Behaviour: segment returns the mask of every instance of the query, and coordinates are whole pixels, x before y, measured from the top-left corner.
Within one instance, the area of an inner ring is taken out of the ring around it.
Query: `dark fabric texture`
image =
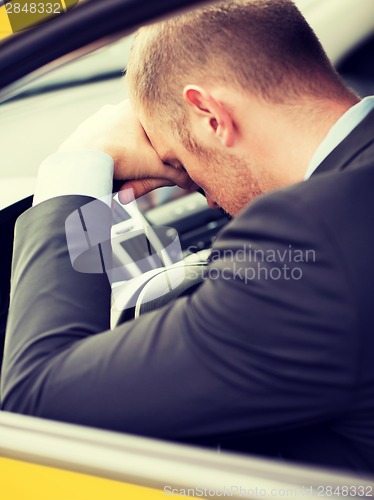
[[[16,227],[11,299],[2,376],[2,408],[8,411],[154,437],[205,444],[221,443],[221,447],[263,454],[279,453],[285,459],[362,471],[374,471],[374,263],[374,115],[373,111],[322,164],[310,180],[270,194],[249,205],[224,229],[215,242],[207,278],[195,293],[109,331],[110,288],[105,274],[80,274],[71,268],[65,234],[65,219],[91,199],[77,196],[62,197],[45,202],[21,215]],[[292,248],[315,255],[314,259],[286,262],[295,279],[282,275],[285,256]],[[266,271],[274,277],[266,279]]]

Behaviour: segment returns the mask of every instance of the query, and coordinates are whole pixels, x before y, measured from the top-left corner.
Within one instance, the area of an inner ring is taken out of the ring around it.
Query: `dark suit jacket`
[[[34,207],[19,218],[16,229],[11,300],[2,377],[2,406],[4,410],[161,438],[212,444],[259,453],[279,453],[287,459],[364,471],[374,471],[374,111],[328,157],[309,181],[266,195],[246,208],[225,228],[216,241],[207,279],[192,297],[184,297],[159,310],[109,331],[110,288],[106,275],[79,274],[71,266],[65,236],[65,219],[75,210],[91,199],[75,196],[57,198]]]

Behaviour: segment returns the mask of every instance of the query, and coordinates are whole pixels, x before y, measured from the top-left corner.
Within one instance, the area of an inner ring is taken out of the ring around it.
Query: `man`
[[[132,102],[106,108],[80,127],[41,168],[33,208],[19,219],[16,230],[11,301],[2,378],[2,405],[5,410],[155,437],[221,446],[311,463],[364,471],[374,470],[374,348],[372,302],[374,294],[373,236],[374,134],[374,98],[361,101],[337,77],[313,32],[290,0],[250,0],[219,3],[139,31],[126,74]],[[113,176],[140,195],[162,185],[192,186],[192,181],[204,189],[210,205],[219,205],[235,217],[216,240],[206,279],[196,293],[109,332],[110,287],[104,274],[79,274],[71,267],[65,234],[65,220],[76,209],[109,193]]]

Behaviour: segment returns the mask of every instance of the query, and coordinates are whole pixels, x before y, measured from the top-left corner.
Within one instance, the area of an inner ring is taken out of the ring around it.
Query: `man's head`
[[[333,69],[315,35],[291,0],[228,0],[206,7],[142,29],[138,32],[127,69],[127,80],[132,100],[140,120],[156,151],[164,161],[178,167],[184,166],[195,182],[203,187],[209,197],[234,215],[255,197],[264,192],[301,179],[299,168],[306,170],[307,164],[296,167],[302,156],[306,163],[330,126],[355,100],[354,96],[346,89]],[[300,132],[304,128],[305,142],[300,145]]]

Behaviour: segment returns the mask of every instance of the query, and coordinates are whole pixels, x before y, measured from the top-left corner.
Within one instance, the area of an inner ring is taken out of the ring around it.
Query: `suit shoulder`
[[[374,183],[374,164],[367,163],[358,167],[335,172],[330,172],[314,175],[309,179],[285,188],[277,190],[259,198],[243,210],[236,219],[239,225],[244,225],[256,218],[260,220],[271,218],[271,227],[282,222],[282,226],[289,221],[291,225],[297,221],[301,223],[313,219],[321,218],[327,223],[330,216],[343,212],[352,213],[352,200],[356,202],[356,209],[371,206],[374,210],[374,200],[372,194],[372,187]]]

